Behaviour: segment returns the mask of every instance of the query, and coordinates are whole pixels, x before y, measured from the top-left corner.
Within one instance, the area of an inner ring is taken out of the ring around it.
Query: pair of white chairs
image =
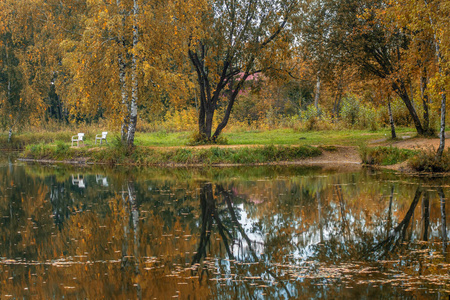
[[[84,144],[84,133],[78,133],[78,134],[74,136],[73,135],[71,139],[73,147],[75,141],[77,144],[77,148],[81,144],[85,145]],[[97,134],[95,138],[95,145],[99,139],[100,142],[100,146],[101,145],[103,140],[107,143],[107,136],[108,132],[102,132],[101,134]]]

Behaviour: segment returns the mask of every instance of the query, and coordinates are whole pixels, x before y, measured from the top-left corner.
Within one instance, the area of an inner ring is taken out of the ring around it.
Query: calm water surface
[[[343,171],[293,167],[253,167],[242,168],[109,170],[97,167],[84,167],[27,165],[2,158],[0,162],[0,299],[283,299],[373,299],[447,299],[450,292],[450,257],[447,251],[449,203],[445,199],[450,193],[448,179],[427,179],[403,176],[383,171]]]

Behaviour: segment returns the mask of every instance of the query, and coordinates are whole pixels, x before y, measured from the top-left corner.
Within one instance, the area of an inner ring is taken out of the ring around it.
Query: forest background
[[[450,0],[402,0],[396,1],[374,0],[165,0],[1,0],[0,5],[0,126],[10,140],[13,133],[19,131],[53,131],[93,124],[120,133],[121,141],[128,146],[134,146],[136,132],[192,132],[193,143],[221,143],[221,131],[266,130],[277,128],[291,128],[295,130],[376,129],[390,125],[394,137],[394,126],[413,126],[419,135],[444,137],[447,93],[450,87],[449,57],[450,41]]]

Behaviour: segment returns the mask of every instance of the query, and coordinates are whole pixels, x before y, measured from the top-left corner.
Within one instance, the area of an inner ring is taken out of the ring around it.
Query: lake
[[[449,181],[445,178],[419,178],[382,170],[283,166],[220,168],[148,168],[142,169],[26,164],[4,156],[0,161],[0,263],[1,299],[276,299],[447,299],[450,292],[450,259],[448,245]]]

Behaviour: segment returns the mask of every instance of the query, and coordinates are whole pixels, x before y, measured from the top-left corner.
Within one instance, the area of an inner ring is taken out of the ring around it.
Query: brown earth
[[[358,148],[354,146],[336,146],[331,150],[325,146],[322,155],[293,162],[272,163],[276,164],[315,165],[319,165],[327,167],[336,167],[349,169],[358,168],[361,166],[361,160],[358,153]],[[404,138],[402,140],[392,141],[385,139],[376,140],[369,142],[369,147],[380,146],[391,146],[406,149],[414,149],[418,150],[433,149],[437,149],[439,145],[439,138],[419,138],[411,137],[415,133],[406,133],[400,138]],[[185,148],[208,148],[212,147],[229,148],[252,147],[262,147],[262,145],[201,145],[199,146],[189,146]],[[404,164],[403,162],[402,164],[386,167],[393,169],[402,169]],[[446,139],[446,149],[450,148],[450,143],[449,139]],[[164,147],[165,149],[178,148],[180,146],[175,146],[173,147]],[[153,148],[162,148],[160,147],[150,147]]]
[[[437,150],[439,146],[440,141],[439,138],[409,138],[411,139],[407,139],[393,142],[386,142],[379,144],[385,146],[392,145],[392,146],[404,149],[409,149],[422,150],[433,149]],[[447,150],[450,146],[450,142],[449,139],[445,139],[445,147]]]
[[[359,156],[357,147],[349,146],[336,146],[336,151],[330,151],[324,150],[322,156],[311,158],[298,162],[298,164],[305,165],[312,165],[337,166],[349,168],[353,168],[361,166],[361,160]],[[403,140],[393,141],[387,141],[386,139],[373,141],[368,146],[391,146],[403,149],[422,150],[432,149],[437,150],[440,142],[439,138],[413,138],[405,135]],[[408,171],[407,163],[405,162],[399,164],[385,167],[384,168],[399,170]],[[446,139],[445,146],[446,149],[450,148],[450,139]]]

